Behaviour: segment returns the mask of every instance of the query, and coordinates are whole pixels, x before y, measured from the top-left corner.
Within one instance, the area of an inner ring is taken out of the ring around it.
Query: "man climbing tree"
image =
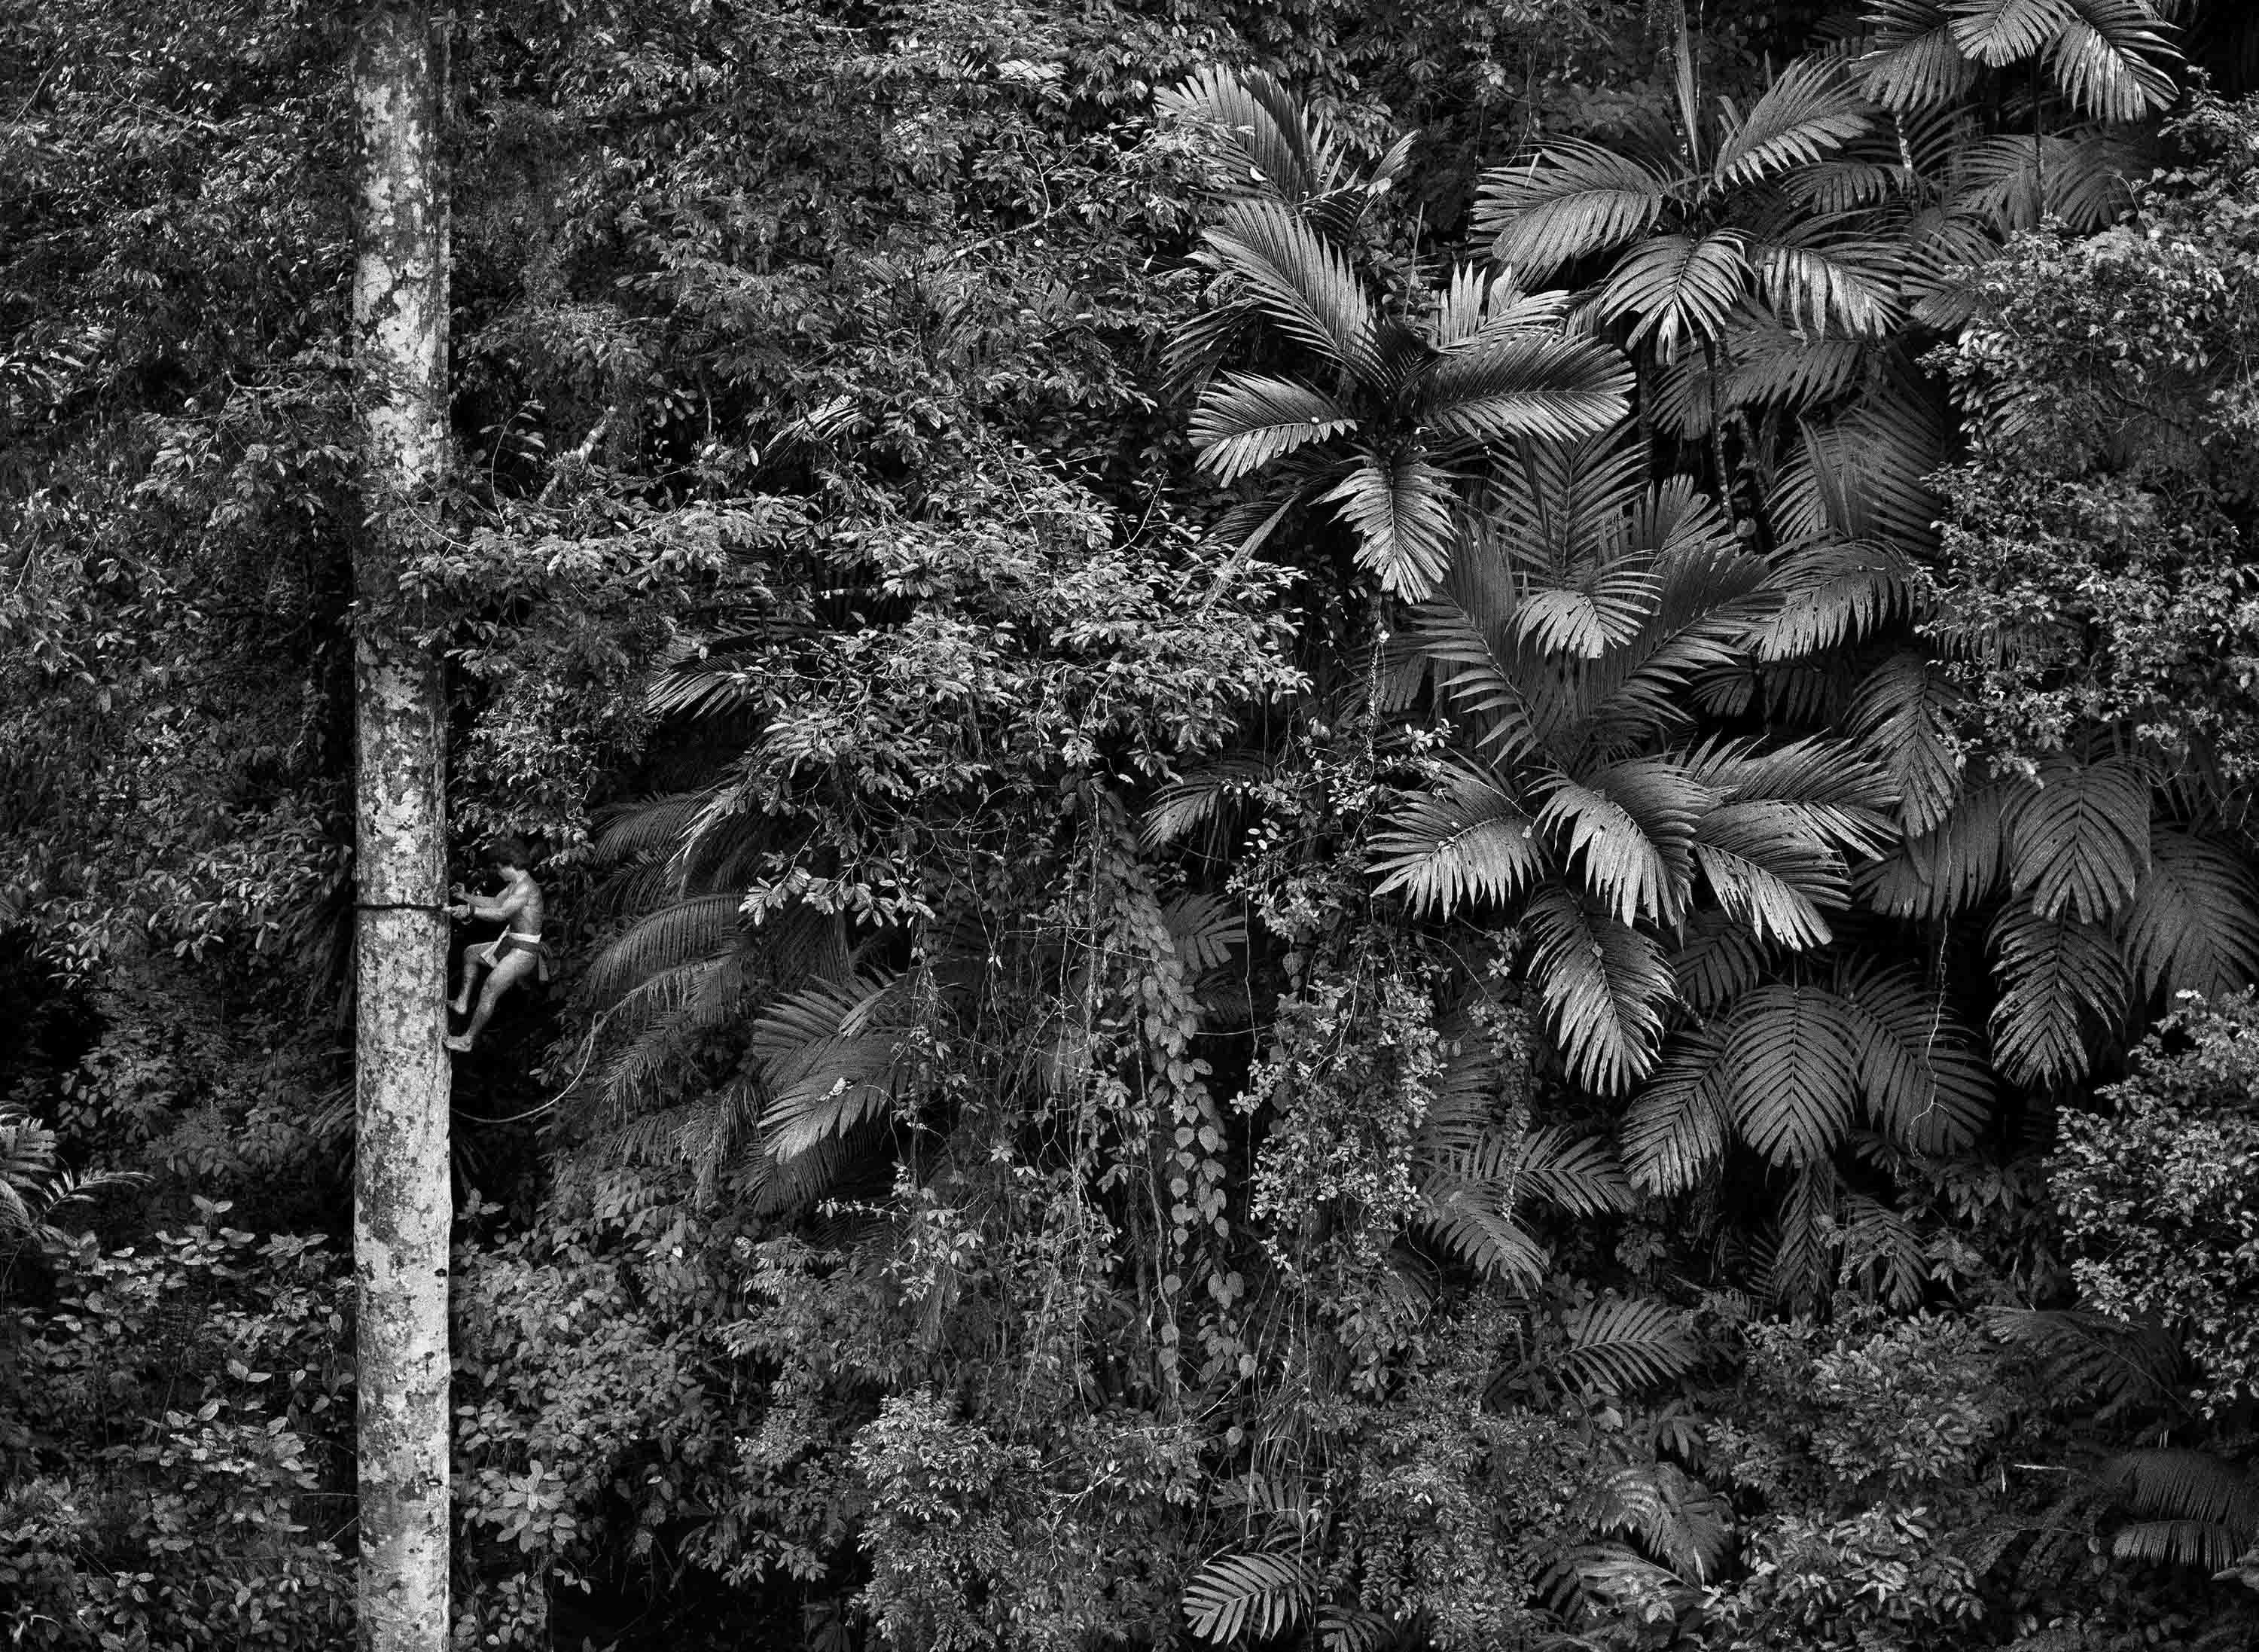
[[[369,0],[358,17],[353,75],[360,159],[360,224],[352,317],[364,452],[363,537],[356,548],[357,1120],[354,1248],[358,1300],[358,1637],[365,1652],[439,1652],[450,1636],[447,1269],[451,1218],[448,1064],[443,1046],[446,932],[444,918],[444,684],[440,660],[421,637],[427,626],[401,574],[429,533],[446,466],[448,229],[439,167],[441,46],[424,0]]]
[[[542,894],[529,868],[530,854],[523,841],[513,837],[501,839],[489,848],[488,865],[504,881],[501,893],[492,897],[474,896],[458,887],[451,890],[450,915],[460,919],[501,920],[504,932],[488,944],[466,947],[462,957],[457,992],[449,1007],[453,1015],[471,1016],[465,1031],[445,1041],[448,1050],[465,1053],[472,1049],[502,995],[531,972],[549,977],[549,953],[541,936],[544,915]],[[482,975],[487,978],[474,1010],[472,997]]]

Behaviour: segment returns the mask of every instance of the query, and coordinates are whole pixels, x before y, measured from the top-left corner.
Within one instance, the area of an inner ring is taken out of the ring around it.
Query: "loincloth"
[[[537,979],[544,984],[550,980],[552,972],[552,955],[549,945],[538,937],[505,930],[483,950],[484,961],[488,968],[497,966],[507,957],[517,952],[531,952],[537,957]]]

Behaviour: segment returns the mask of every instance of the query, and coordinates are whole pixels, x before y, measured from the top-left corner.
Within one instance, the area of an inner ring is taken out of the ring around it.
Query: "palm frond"
[[[2060,27],[2047,58],[2049,74],[2074,106],[2096,119],[2123,123],[2135,122],[2169,105],[2177,91],[2171,68],[2179,61],[2155,13],[2142,0],[2070,0],[2070,15]]]
[[[2244,1466],[2200,1450],[2183,1448],[2150,1448],[2120,1454],[2106,1463],[2099,1478],[2137,1518],[2114,1535],[2113,1549],[2120,1557],[2198,1565],[2214,1572],[2233,1565],[2259,1529],[2259,1489]]]
[[[1335,368],[1370,380],[1379,371],[1373,346],[1377,323],[1372,306],[1344,251],[1283,206],[1271,201],[1251,200],[1236,203],[1202,237],[1217,267],[1233,277],[1264,317],[1287,337],[1314,351]]]
[[[1227,1645],[1244,1639],[1259,1643],[1282,1634],[1308,1613],[1317,1599],[1320,1579],[1313,1568],[1296,1556],[1270,1553],[1238,1553],[1217,1556],[1203,1563],[1185,1587],[1183,1612],[1193,1635],[1213,1645]]]
[[[1876,338],[1890,331],[1899,320],[1898,303],[1899,249],[1891,244],[1844,237],[1819,225],[1802,224],[1784,239],[1753,240],[1749,248],[1757,290],[1776,317],[1791,331],[1806,338],[1824,337],[1831,331],[1857,338]]]
[[[1680,1000],[1698,1016],[1712,1015],[1762,979],[1767,967],[1765,951],[1743,924],[1724,912],[1714,909],[1694,913],[1685,927],[1685,937],[1670,957]]]
[[[1937,664],[1913,652],[1899,652],[1876,667],[1859,686],[1846,720],[1849,734],[1873,747],[1897,787],[1903,829],[1912,837],[1931,832],[1943,822],[1961,793],[1963,760],[1952,719],[1961,692]]]
[[[1652,338],[1657,355],[1668,360],[1684,345],[1714,343],[1722,337],[1757,277],[1748,255],[1747,239],[1737,231],[1720,231],[1699,238],[1677,233],[1655,237],[1628,252],[1617,262],[1598,296],[1596,313],[1607,322],[1629,321],[1628,343],[1635,347]]]
[[[1731,1076],[1724,1039],[1714,1031],[1698,1029],[1678,1038],[1627,1113],[1621,1127],[1622,1150],[1633,1184],[1661,1194],[1685,1192],[1723,1157],[1730,1120]]]
[[[2259,979],[2259,883],[2246,863],[2224,846],[2184,830],[2152,829],[2150,862],[2123,914],[2122,938],[2128,961],[2144,990],[2194,991],[2214,999]]]
[[[1941,0],[1869,0],[1863,11],[1871,46],[1855,65],[1864,94],[1896,113],[1955,104],[1976,84],[1980,67],[1962,51],[1955,40],[1954,20]]]
[[[1950,9],[1954,44],[1973,61],[1997,68],[2035,56],[2052,43],[2059,31],[2076,16],[2074,0],[1953,0]]]
[[[1538,281],[1583,258],[1623,245],[1647,233],[1668,207],[1671,182],[1636,160],[1594,143],[1568,140],[1549,146],[1529,160],[1485,174],[1478,188],[1473,219],[1476,231],[1493,237],[1491,254],[1526,281]]]
[[[1778,1164],[1801,1165],[1830,1153],[1847,1132],[1861,1091],[1861,1029],[1837,997],[1815,987],[1775,985],[1757,987],[1737,1004],[1731,1016],[1725,1058],[1730,1072],[1730,1100],[1741,1133],[1752,1147]]]
[[[1614,1147],[1604,1136],[1579,1135],[1564,1126],[1549,1126],[1520,1137],[1497,1168],[1514,1188],[1523,1189],[1574,1215],[1593,1216],[1629,1211],[1634,1202],[1630,1184]]]
[[[1911,1151],[1935,1155],[1967,1147],[1992,1114],[1994,1100],[1990,1072],[1978,1052],[1978,1042],[1938,992],[1925,987],[1911,968],[1853,965],[1840,968],[1833,986],[1858,1043],[1860,1093],[1870,1115],[1887,1138]]]
[[[1510,647],[1494,642],[1480,615],[1487,605],[1482,589],[1486,576],[1470,559],[1462,559],[1443,588],[1414,611],[1409,624],[1422,652],[1436,664],[1440,690],[1462,714],[1478,721],[1479,747],[1496,748],[1500,761],[1509,762],[1529,754],[1539,742],[1521,664]]]
[[[1989,938],[2002,989],[1991,1022],[1996,1062],[2003,1073],[2020,1085],[2054,1087],[2083,1077],[2088,1064],[2085,1034],[2089,1026],[2114,1027],[2125,1013],[2129,992],[2124,958],[2116,942],[2103,927],[2067,918],[2044,919],[2022,900],[2008,904],[1994,922]]]
[[[1425,428],[1447,439],[1500,445],[1525,438],[1569,443],[1612,431],[1628,415],[1632,382],[1629,368],[1619,352],[1596,340],[1529,328],[1504,331],[1481,344],[1443,353],[1422,376],[1413,412]]]
[[[1888,915],[1930,920],[1971,910],[1990,898],[2005,876],[2006,852],[2004,817],[2018,786],[1999,782],[1971,789],[1954,804],[1941,827],[1905,839],[1892,852],[1863,873],[1862,882],[1870,906]]]
[[[1690,852],[1696,821],[1717,801],[1714,792],[1667,758],[1641,758],[1541,781],[1545,799],[1536,820],[1540,830],[1562,840],[1565,858],[1580,868],[1586,885],[1620,923],[1676,922],[1684,907],[1693,869]]]
[[[745,933],[740,894],[700,895],[673,903],[641,919],[602,950],[590,964],[588,988],[596,1004],[609,1005],[645,980],[682,965],[718,957],[740,946]]]
[[[1387,457],[1368,451],[1360,453],[1354,466],[1322,499],[1337,504],[1358,538],[1357,560],[1379,576],[1385,588],[1409,602],[1419,602],[1432,594],[1448,569],[1452,548],[1452,478],[1435,465],[1424,451],[1415,446]]]
[[[1156,97],[1156,111],[1172,119],[1204,125],[1228,160],[1226,188],[1269,197],[1297,209],[1329,196],[1343,187],[1347,167],[1342,148],[1278,79],[1261,70],[1208,66]]]
[[[1372,842],[1372,870],[1382,878],[1376,893],[1403,892],[1414,908],[1447,917],[1461,904],[1500,905],[1513,899],[1543,876],[1548,861],[1536,823],[1495,775],[1470,763],[1449,770],[1440,789],[1407,799],[1393,807]]]
[[[2063,759],[2042,765],[2036,784],[2017,792],[2004,816],[2011,890],[2029,895],[2035,914],[2044,920],[2064,915],[2088,923],[2106,920],[2129,900],[2150,862],[2149,785],[2139,772],[2118,761],[2081,765]]]
[[[1485,1184],[1440,1171],[1426,1178],[1421,1190],[1420,1221],[1449,1250],[1477,1271],[1523,1292],[1534,1291],[1543,1283],[1549,1260],[1547,1251],[1500,1203],[1496,1191]]]
[[[816,982],[766,1008],[752,1025],[749,1046],[770,1098],[759,1121],[766,1152],[781,1163],[788,1161],[891,1107],[899,1079],[900,1038],[887,1022],[902,981],[901,977],[883,976]]]
[[[1656,942],[1603,912],[1590,910],[1566,888],[1552,883],[1540,887],[1526,908],[1525,926],[1534,943],[1532,964],[1567,1069],[1573,1080],[1601,1094],[1620,1093],[1651,1067],[1662,1031],[1664,1009],[1672,1000],[1676,985]]]
[[[1230,374],[1208,386],[1190,421],[1189,434],[1202,464],[1226,484],[1301,446],[1355,431],[1358,422],[1336,400],[1298,381],[1267,375]]]
[[[1871,108],[1849,88],[1842,60],[1817,53],[1794,60],[1764,90],[1742,120],[1728,122],[1711,164],[1712,176],[1722,185],[1752,185],[1792,167],[1812,166],[1863,134],[1871,124]]]
[[[1561,1318],[1568,1345],[1556,1356],[1557,1375],[1569,1384],[1601,1395],[1621,1396],[1671,1381],[1694,1367],[1700,1352],[1684,1313],[1654,1299],[1610,1295],[1568,1310]]]
[[[1219,819],[1228,804],[1272,777],[1270,762],[1256,755],[1222,757],[1196,772],[1162,787],[1149,807],[1140,827],[1140,846],[1149,852],[1181,839]]]

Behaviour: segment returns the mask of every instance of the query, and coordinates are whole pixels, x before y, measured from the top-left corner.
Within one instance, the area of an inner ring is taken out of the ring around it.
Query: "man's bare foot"
[[[467,1015],[470,1010],[469,1002],[449,1000],[447,1007],[451,1014],[458,1016]]]
[[[447,1036],[442,1040],[445,1049],[460,1053],[471,1051],[474,1043],[468,1036]]]

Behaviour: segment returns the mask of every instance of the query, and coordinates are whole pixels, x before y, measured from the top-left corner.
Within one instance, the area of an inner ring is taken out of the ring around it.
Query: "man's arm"
[[[497,898],[487,898],[464,892],[456,910],[464,917],[482,920],[511,920],[523,913],[529,902],[529,897],[523,889],[514,889]]]

